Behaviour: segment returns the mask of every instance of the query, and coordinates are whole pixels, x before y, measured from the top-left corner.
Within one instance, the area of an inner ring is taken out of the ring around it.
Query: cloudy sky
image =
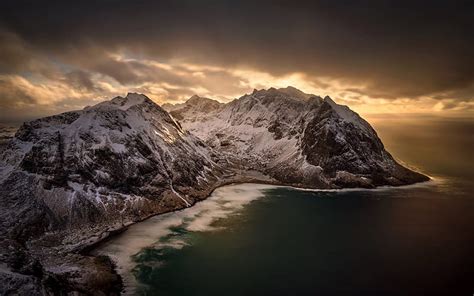
[[[205,1],[191,0],[157,1],[125,0],[81,1],[38,1],[2,0],[0,4],[0,122],[19,121],[79,108],[131,91],[144,93],[158,103],[183,101],[195,94],[227,101],[259,88],[294,86],[306,92],[323,96],[328,95],[363,114],[388,113],[394,114],[413,113],[468,117],[474,115],[474,1],[307,1]]]

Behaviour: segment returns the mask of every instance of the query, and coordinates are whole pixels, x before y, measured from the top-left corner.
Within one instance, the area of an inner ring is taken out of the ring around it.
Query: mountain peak
[[[128,107],[127,109],[132,106],[142,104],[146,102],[149,103],[154,103],[151,99],[146,96],[146,95],[138,93],[134,93],[128,92],[125,98],[125,105],[129,106]]]
[[[307,99],[314,95],[308,94],[294,87],[290,86],[289,86],[285,88],[279,88],[278,91],[286,94],[290,96],[303,99]]]
[[[194,104],[205,101],[208,102],[206,101],[211,101],[211,99],[205,97],[201,97],[201,96],[194,94],[196,95],[191,96],[186,102],[188,104]]]
[[[327,104],[331,110],[333,110],[339,117],[345,121],[353,124],[362,130],[369,134],[373,132],[373,130],[369,124],[355,112],[351,110],[348,106],[338,104],[332,100],[329,96],[325,96],[323,100],[323,104]]]
[[[173,104],[163,104],[162,107],[169,112],[170,112],[173,117],[179,120],[182,119],[185,114],[189,113],[193,113],[206,114],[221,108],[224,104],[216,100],[204,97],[197,95],[192,95],[185,103]]]
[[[265,96],[269,94],[286,96],[300,100],[306,100],[311,97],[316,95],[314,95],[305,93],[302,91],[296,88],[291,86],[288,86],[284,88],[279,88],[271,87],[267,89],[262,89],[260,90],[254,89],[251,95],[261,95]]]
[[[128,92],[125,98],[127,98],[127,100],[143,101],[147,99],[150,99],[145,95],[140,93]]]
[[[134,106],[146,103],[156,104],[152,100],[145,95],[144,94],[134,93],[129,92],[125,97],[118,96],[110,100],[99,103],[93,106],[88,106],[84,108],[84,110],[110,108],[117,108],[125,111]]]
[[[332,105],[336,104],[330,97],[326,95],[323,99],[323,101],[328,103]]]

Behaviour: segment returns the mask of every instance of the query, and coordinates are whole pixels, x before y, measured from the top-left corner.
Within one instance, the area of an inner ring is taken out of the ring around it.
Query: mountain
[[[12,255],[3,260],[20,272],[23,267],[20,259],[29,256],[10,254],[7,250],[13,246],[41,238],[22,252],[35,253],[51,240],[61,240],[61,252],[67,253],[84,244],[91,243],[131,222],[143,219],[153,214],[174,210],[189,206],[208,195],[217,184],[223,171],[217,163],[217,156],[199,139],[183,129],[168,113],[144,95],[130,94],[78,111],[69,112],[25,123],[7,145],[0,157],[0,209],[0,236],[4,238],[0,246],[0,253]],[[37,267],[41,263],[44,272],[58,270],[57,260],[38,260]],[[45,255],[41,251],[39,257]],[[47,238],[42,237],[47,232]]]
[[[206,115],[211,112],[215,112],[225,106],[223,103],[207,98],[195,95],[185,102],[186,103],[171,105],[173,104],[164,104],[162,107],[169,112],[174,118],[178,120],[189,119],[198,120],[204,115]]]
[[[125,216],[129,210],[137,211],[145,204],[144,211],[160,200],[161,196],[170,196],[168,202],[179,204],[189,205],[195,202],[194,191],[207,187],[220,171],[215,161],[216,157],[202,141],[183,129],[169,114],[145,96],[136,94],[128,94],[125,98],[119,97],[79,111],[69,112],[25,123],[18,131],[1,158],[3,165],[1,179],[4,185],[15,187],[10,193],[23,189],[32,190],[30,183],[23,186],[19,183],[26,177],[35,179],[35,194],[41,195],[44,203],[51,207],[55,206],[54,221],[62,225],[72,225],[86,221],[99,221],[104,211],[114,213],[118,210]],[[83,212],[79,215],[67,213],[78,207],[83,211],[84,207],[91,208],[91,212]],[[68,208],[57,207],[57,200],[67,201]],[[110,199],[114,200],[114,207],[109,207]],[[54,200],[50,200],[50,196],[54,196]]]
[[[386,150],[376,133],[368,123],[346,106],[338,105],[328,97],[323,98],[290,87],[281,89],[256,90],[226,104],[207,98],[193,96],[186,103],[163,106],[169,113],[145,96],[133,93],[78,110],[23,123],[12,139],[6,140],[0,151],[0,284],[0,294],[16,293],[36,295],[65,292],[118,294],[121,280],[113,271],[113,261],[87,255],[87,249],[129,225],[153,215],[185,208],[206,197],[218,186],[234,182],[258,182],[314,188],[376,187],[382,185],[401,185],[424,181],[429,179],[398,164]]]
[[[181,118],[180,122],[184,128],[200,138],[213,148],[219,151],[239,168],[258,170],[282,183],[305,187],[331,188],[362,187],[372,188],[383,185],[402,185],[427,180],[427,177],[401,166],[384,148],[383,144],[370,124],[346,106],[336,104],[330,97],[323,98],[302,92],[292,87],[278,89],[258,90],[217,108],[202,110],[193,106],[201,106],[196,102],[199,98],[193,98],[170,112]],[[210,99],[201,99],[204,103]]]

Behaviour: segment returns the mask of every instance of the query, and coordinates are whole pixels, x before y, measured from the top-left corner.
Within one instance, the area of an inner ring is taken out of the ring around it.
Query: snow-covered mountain
[[[53,231],[55,239],[50,236],[44,242],[60,240],[55,247],[61,246],[66,252],[96,240],[132,221],[136,221],[151,215],[186,207],[207,196],[217,184],[223,171],[217,163],[217,156],[199,139],[183,129],[168,113],[144,95],[130,94],[77,111],[69,112],[24,123],[0,155],[0,236],[5,239],[0,244],[0,254],[9,265],[15,265],[18,257],[7,250],[19,242],[25,242]],[[41,262],[46,271],[57,270],[57,262],[51,258]],[[38,249],[43,249],[43,242],[38,242],[39,247],[31,247],[23,252],[34,252]]]
[[[280,89],[257,90],[225,105],[215,103],[216,108],[203,109],[199,107],[203,104],[211,105],[208,99],[194,97],[187,102],[169,110],[173,116],[179,118],[184,128],[200,138],[227,157],[237,167],[257,170],[269,175],[283,183],[309,187],[337,188],[344,187],[373,187],[381,185],[401,185],[426,180],[426,177],[399,165],[385,149],[373,128],[356,113],[352,111],[346,106],[338,105],[329,97],[322,98],[318,96],[304,93],[292,87]]]
[[[197,120],[203,115],[213,112],[222,108],[226,104],[207,98],[194,95],[184,103],[178,104],[171,104],[167,103],[162,106],[165,110],[169,112],[173,112],[173,116],[176,120],[181,120],[185,118],[191,118]],[[173,111],[178,111],[174,112]]]
[[[34,190],[34,194],[42,197],[42,201],[49,207],[54,208],[55,220],[61,224],[82,223],[82,219],[93,220],[100,219],[102,212],[114,212],[118,209],[123,215],[128,214],[129,209],[140,210],[140,204],[148,203],[145,209],[160,200],[162,196],[170,196],[168,202],[188,205],[194,203],[193,190],[208,187],[219,171],[212,152],[197,138],[183,129],[169,114],[145,96],[136,94],[129,94],[125,97],[119,97],[79,111],[69,112],[25,123],[18,131],[2,156],[2,178],[4,185],[16,188],[4,194],[13,194],[19,190]],[[18,184],[25,178],[35,178],[35,188],[30,184]],[[75,208],[90,208],[91,212],[82,211],[82,215],[76,215]],[[58,202],[68,206],[61,207]]]
[[[0,295],[16,291],[20,294],[40,295],[58,290],[71,292],[116,291],[120,281],[112,272],[112,264],[104,259],[77,254],[83,250],[129,224],[152,215],[184,208],[207,196],[218,186],[233,182],[262,182],[315,188],[372,187],[380,185],[402,185],[427,180],[425,176],[399,165],[384,148],[376,133],[368,123],[347,107],[336,104],[328,97],[323,98],[289,88],[260,90],[225,104],[195,95],[184,104],[163,106],[168,112],[143,95],[130,94],[77,111],[68,112],[24,123],[11,140],[5,141],[0,150],[0,284]]]

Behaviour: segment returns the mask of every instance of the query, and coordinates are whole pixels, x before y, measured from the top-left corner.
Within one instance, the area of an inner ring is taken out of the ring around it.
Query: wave
[[[219,219],[224,218],[238,211],[251,202],[264,196],[264,191],[279,186],[246,183],[246,184],[231,185],[218,188],[205,200],[183,210],[156,216],[131,226],[123,233],[108,241],[92,252],[95,255],[107,255],[116,263],[117,271],[123,279],[125,289],[124,294],[134,294],[137,284],[132,271],[138,263],[133,259],[144,249],[151,247],[155,249],[173,248],[178,249],[187,246],[186,237],[179,233],[211,231],[218,230],[213,224]]]
[[[283,188],[292,190],[318,192],[334,192],[373,191],[400,190],[416,188],[425,188],[442,183],[443,179],[431,177],[431,181],[398,187],[385,186],[372,189],[357,188],[341,189],[306,189],[287,186],[247,183],[224,186],[216,189],[209,198],[183,210],[155,216],[144,221],[130,226],[125,232],[106,242],[95,250],[92,255],[107,255],[116,263],[117,271],[123,279],[125,289],[124,294],[133,294],[138,286],[133,273],[133,269],[137,266],[140,253],[147,248],[152,248],[156,250],[163,250],[168,248],[179,249],[189,244],[187,233],[194,232],[214,231],[220,229],[214,225],[217,220],[227,217],[232,214],[236,213],[249,203],[265,196],[265,191],[270,189]],[[152,262],[153,267],[159,267],[161,262]]]

